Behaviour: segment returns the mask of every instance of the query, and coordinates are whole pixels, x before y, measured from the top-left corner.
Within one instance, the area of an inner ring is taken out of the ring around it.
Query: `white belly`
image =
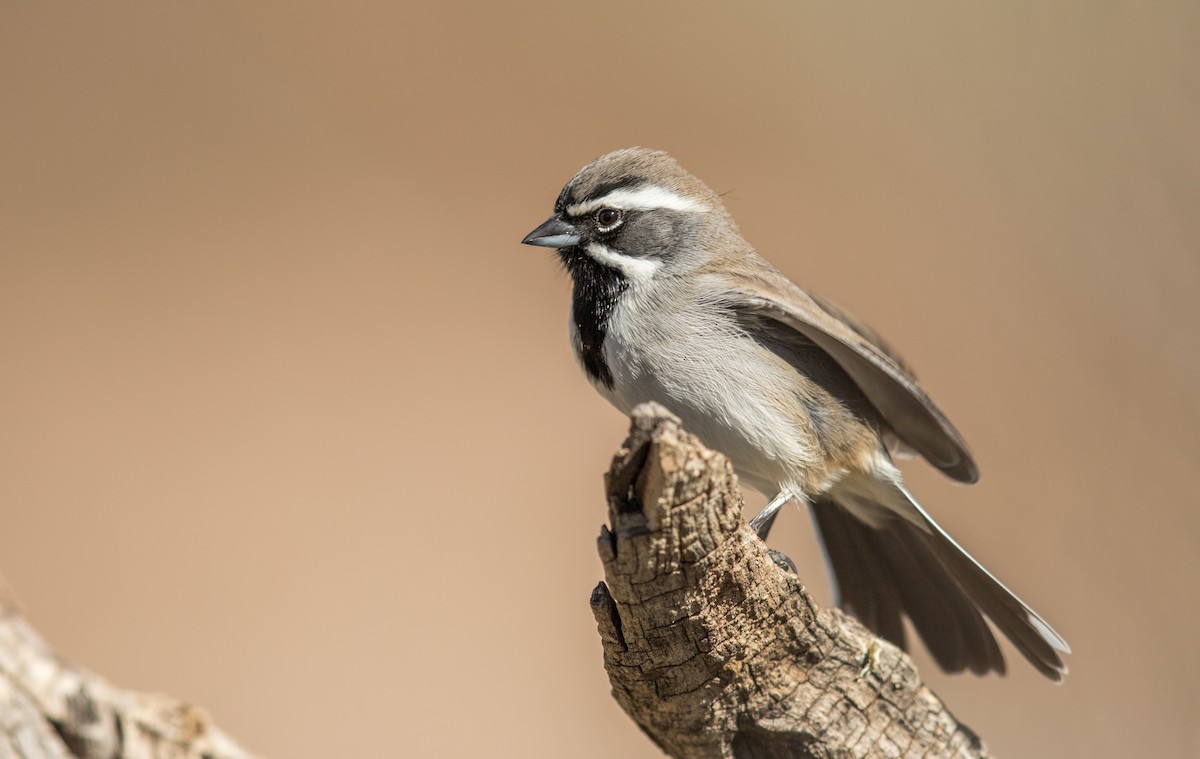
[[[805,409],[793,390],[797,370],[737,330],[736,326],[699,312],[655,313],[633,320],[633,310],[642,305],[637,299],[626,297],[614,312],[604,344],[605,358],[613,378],[612,389],[597,383],[597,390],[626,415],[638,404],[656,400],[681,418],[686,429],[698,436],[705,444],[727,455],[744,482],[772,496],[782,487],[807,490],[824,465]]]

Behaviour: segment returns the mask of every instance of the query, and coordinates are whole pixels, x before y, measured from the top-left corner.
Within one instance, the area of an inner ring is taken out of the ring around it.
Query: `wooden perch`
[[[741,519],[742,500],[731,465],[723,456],[706,448],[660,405],[635,408],[630,433],[606,478],[611,528],[603,527],[598,543],[606,578],[593,592],[591,602],[603,644],[605,666],[617,701],[663,751],[675,758],[896,757],[986,757],[987,749],[920,680],[910,657],[837,609],[819,609],[784,559],[771,553]]]
[[[252,759],[250,755],[214,726],[202,709],[162,696],[120,690],[98,676],[59,659],[34,629],[22,618],[0,589],[0,757],[7,759],[68,759],[72,757],[103,759]]]

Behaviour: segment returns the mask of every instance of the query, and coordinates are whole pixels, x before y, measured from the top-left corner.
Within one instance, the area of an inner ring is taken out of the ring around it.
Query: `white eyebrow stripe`
[[[600,263],[618,270],[632,283],[637,284],[649,280],[661,266],[661,262],[655,259],[645,258],[638,258],[622,254],[600,243],[588,243],[585,247],[586,252],[595,260]]]
[[[707,210],[704,205],[660,186],[652,185],[645,185],[634,188],[620,188],[612,191],[601,197],[568,206],[566,210],[568,215],[574,217],[586,215],[602,207],[608,207],[624,210],[640,210],[644,211],[661,209],[687,212]]]

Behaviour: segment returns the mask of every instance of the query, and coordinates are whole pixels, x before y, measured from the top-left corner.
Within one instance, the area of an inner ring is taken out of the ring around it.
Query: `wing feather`
[[[730,309],[775,322],[818,346],[846,372],[901,440],[952,479],[966,483],[978,481],[978,469],[963,438],[917,382],[912,372],[897,354],[872,330],[832,305],[819,301],[791,282],[759,257],[753,256],[746,267],[733,271],[711,271],[704,276],[719,279],[708,292],[722,292],[721,299]]]

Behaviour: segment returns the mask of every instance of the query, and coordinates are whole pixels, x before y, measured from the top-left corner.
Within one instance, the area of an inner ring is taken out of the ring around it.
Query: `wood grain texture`
[[[224,759],[251,759],[251,755],[213,725],[207,714],[200,708],[161,695],[137,693],[116,688],[101,677],[60,659],[19,613],[0,588],[0,759]]]
[[[937,696],[922,683],[910,658],[839,610],[818,608],[784,559],[770,551],[743,522],[737,480],[728,461],[682,429],[679,419],[653,403],[634,410],[630,435],[616,455],[606,479],[610,524],[597,541],[606,576],[591,596],[614,698],[663,752],[680,759],[719,757],[987,757],[987,749],[971,730],[957,721]]]

